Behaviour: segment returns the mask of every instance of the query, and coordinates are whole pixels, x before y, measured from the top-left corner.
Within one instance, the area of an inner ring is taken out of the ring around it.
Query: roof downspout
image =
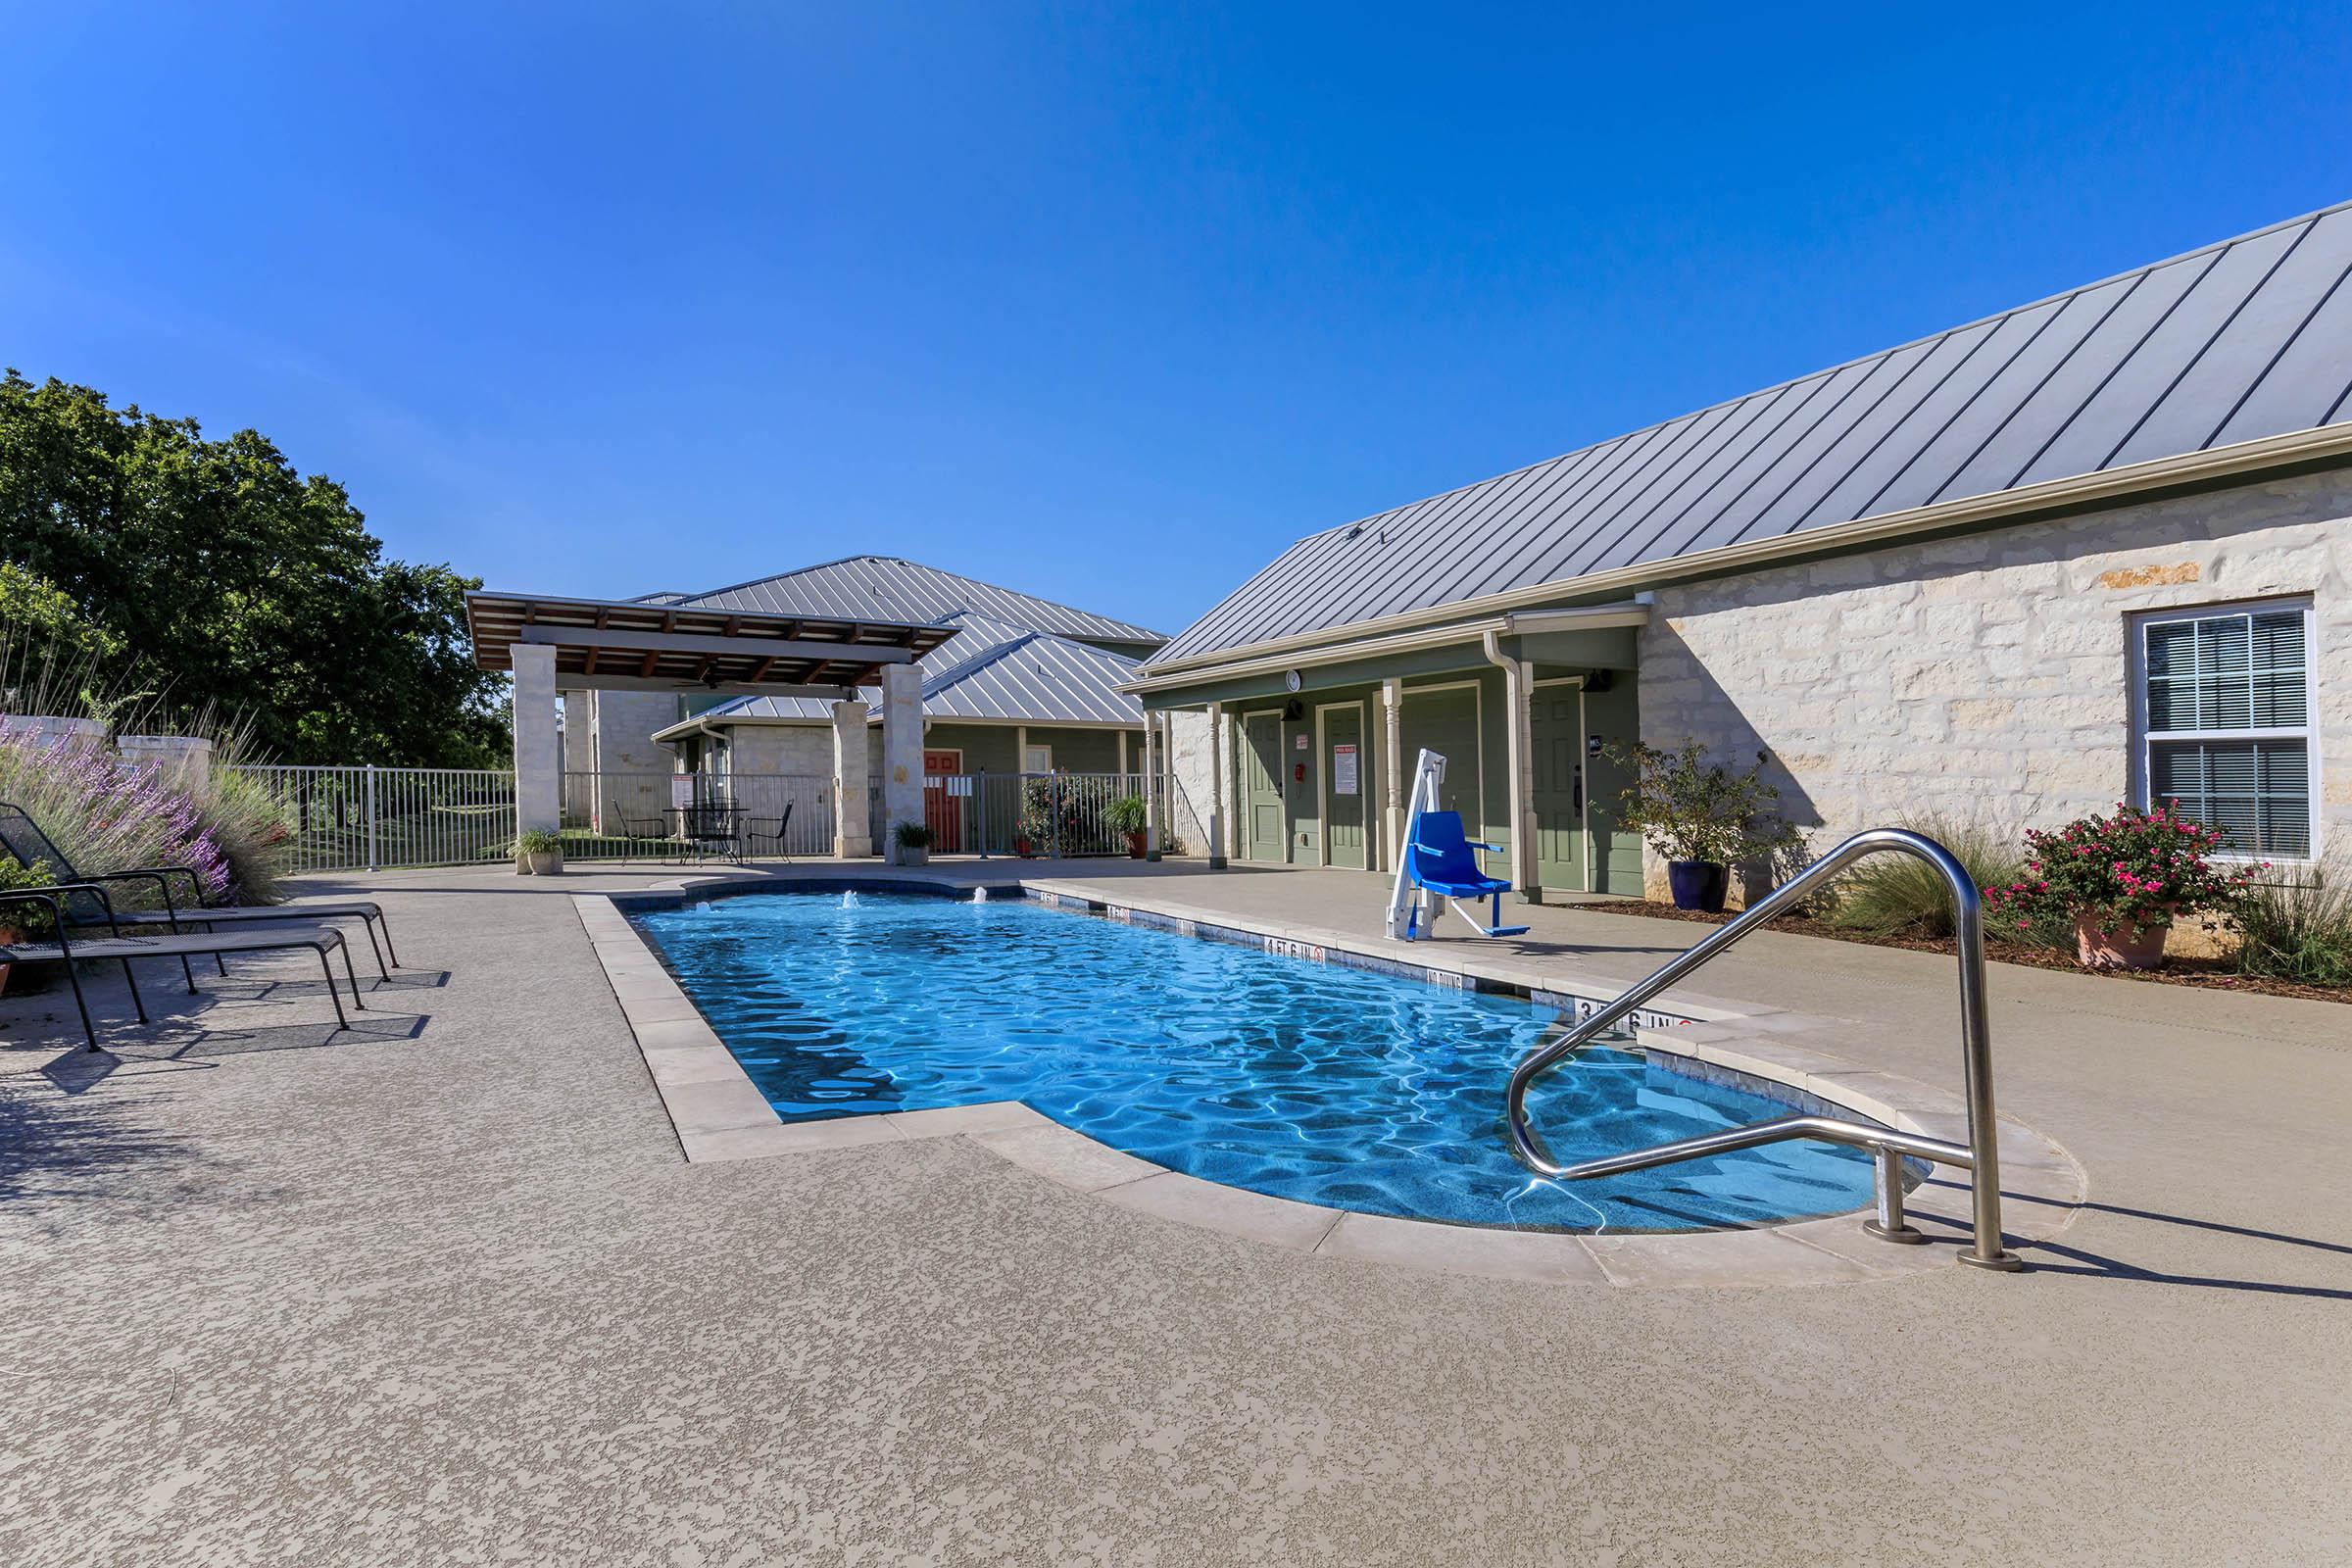
[[[1522,902],[1540,902],[1532,795],[1531,672],[1525,661],[1503,655],[1494,629],[1482,632],[1482,650],[1487,661],[1504,671],[1507,777],[1510,819],[1508,850],[1512,882]]]

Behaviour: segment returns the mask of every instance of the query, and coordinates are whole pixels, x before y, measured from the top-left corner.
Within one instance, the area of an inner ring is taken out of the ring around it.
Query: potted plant
[[[2153,968],[2163,961],[2167,932],[2180,914],[2227,912],[2238,904],[2263,865],[2216,866],[2209,858],[2223,845],[2223,832],[2182,819],[2175,803],[2150,811],[2121,803],[2112,816],[2092,813],[2052,832],[2028,831],[2026,867],[2021,878],[2007,886],[1984,890],[1997,926],[2029,932],[2043,920],[2073,923],[2079,961],[2086,968]]]
[[[549,875],[560,873],[563,867],[563,841],[560,832],[544,829],[536,829],[521,833],[516,842],[517,857],[524,874]]]
[[[14,902],[0,906],[0,946],[45,942],[53,936],[55,923],[47,907],[35,904]],[[52,882],[47,860],[37,860],[27,866],[7,856],[0,856],[0,892],[48,887]],[[0,992],[6,991],[14,965],[0,961]],[[27,979],[31,978],[31,971],[48,965],[26,963]]]
[[[929,853],[935,839],[934,830],[924,822],[901,821],[895,827],[892,834],[895,853],[895,863],[904,866],[919,866],[927,864]]]
[[[1111,832],[1122,835],[1126,838],[1130,857],[1139,859],[1146,858],[1148,833],[1146,804],[1141,796],[1131,794],[1112,800],[1105,809],[1105,824]]]
[[[1759,751],[1755,764],[1741,772],[1708,761],[1704,748],[1692,739],[1670,750],[1640,743],[1607,747],[1608,758],[1631,774],[1633,781],[1619,796],[1619,821],[1640,834],[1667,862],[1669,885],[1676,907],[1714,913],[1724,908],[1731,864],[1787,849],[1799,839],[1794,827],[1771,813],[1780,792],[1760,776],[1769,755]]]
[[[1039,852],[1039,847],[1052,841],[1054,828],[1054,797],[1056,787],[1049,780],[1036,780],[1023,784],[1021,811],[1015,835],[1015,854],[1026,858]]]

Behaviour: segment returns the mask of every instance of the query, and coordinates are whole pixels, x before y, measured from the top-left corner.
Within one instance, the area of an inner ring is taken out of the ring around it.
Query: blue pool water
[[[1499,1123],[1508,1067],[1561,1018],[1556,1009],[1052,909],[1010,897],[983,904],[870,892],[745,896],[638,919],[703,1012],[786,1122],[1013,1099],[1102,1142],[1178,1171],[1278,1197],[1387,1215],[1566,1231],[1709,1229],[1851,1210],[1869,1203],[1870,1164],[1855,1151],[1793,1142],[1661,1169],[1578,1184],[1536,1183],[1508,1155]],[[1553,1072],[1530,1097],[1537,1124],[1562,1158],[1619,1151],[1785,1113],[1787,1105],[1656,1068],[1633,1051],[1599,1048]]]

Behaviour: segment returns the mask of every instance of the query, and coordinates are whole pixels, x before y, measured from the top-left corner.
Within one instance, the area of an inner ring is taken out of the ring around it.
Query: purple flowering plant
[[[155,764],[125,766],[104,746],[48,742],[32,727],[0,720],[0,783],[9,799],[27,809],[81,871],[95,873],[131,866],[180,864],[192,866],[209,902],[226,901],[236,889],[230,862],[201,802],[170,784]]]
[[[2121,802],[2112,815],[2093,813],[2052,832],[2028,830],[2028,859],[2018,881],[1984,889],[1991,934],[2033,930],[2050,921],[2089,918],[2104,931],[2130,930],[2135,935],[2170,926],[2181,914],[2227,912],[2240,901],[2263,865],[2217,865],[2211,858],[2225,841],[2222,831],[2181,818],[2176,803],[2167,802],[2148,811]]]

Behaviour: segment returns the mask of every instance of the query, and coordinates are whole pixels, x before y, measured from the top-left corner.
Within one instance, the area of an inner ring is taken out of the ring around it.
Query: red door
[[[924,753],[924,817],[934,836],[934,851],[941,853],[959,853],[962,812],[965,798],[952,793],[949,780],[961,773],[961,754],[959,750],[928,751]]]

